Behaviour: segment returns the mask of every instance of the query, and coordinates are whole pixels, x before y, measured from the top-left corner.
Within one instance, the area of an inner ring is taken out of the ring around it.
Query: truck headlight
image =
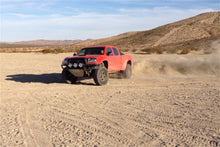
[[[64,59],[62,62],[62,65],[68,65],[68,59]]]
[[[88,63],[93,63],[97,61],[97,59],[95,58],[88,58]]]

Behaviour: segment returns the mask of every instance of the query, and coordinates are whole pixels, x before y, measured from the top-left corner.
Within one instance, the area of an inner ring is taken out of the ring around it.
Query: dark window
[[[117,56],[119,55],[118,50],[115,48],[113,48],[114,55]]]
[[[103,55],[104,53],[104,48],[102,47],[99,47],[95,48],[85,48],[81,49],[78,53],[79,56],[92,55]]]
[[[107,48],[106,55],[108,56],[112,56],[112,52],[111,48]]]

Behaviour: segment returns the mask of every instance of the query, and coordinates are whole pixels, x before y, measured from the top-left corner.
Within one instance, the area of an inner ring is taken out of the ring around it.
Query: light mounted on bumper
[[[70,68],[74,65],[71,63],[69,63],[68,66]]]
[[[74,63],[73,66],[75,68],[77,68],[78,64],[76,63]]]
[[[83,67],[83,63],[79,63],[78,65],[81,69]]]

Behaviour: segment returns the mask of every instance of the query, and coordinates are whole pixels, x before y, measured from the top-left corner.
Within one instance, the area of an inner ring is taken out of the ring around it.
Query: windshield
[[[92,55],[103,55],[104,53],[104,47],[97,47],[95,48],[85,48],[81,49],[78,53],[79,56]]]

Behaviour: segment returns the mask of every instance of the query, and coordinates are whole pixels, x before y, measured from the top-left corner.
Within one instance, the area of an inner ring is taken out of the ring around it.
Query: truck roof
[[[104,45],[100,46],[93,46],[83,47],[86,48],[90,48],[103,47],[103,48],[108,47],[112,47],[117,48],[117,47],[109,45]]]

